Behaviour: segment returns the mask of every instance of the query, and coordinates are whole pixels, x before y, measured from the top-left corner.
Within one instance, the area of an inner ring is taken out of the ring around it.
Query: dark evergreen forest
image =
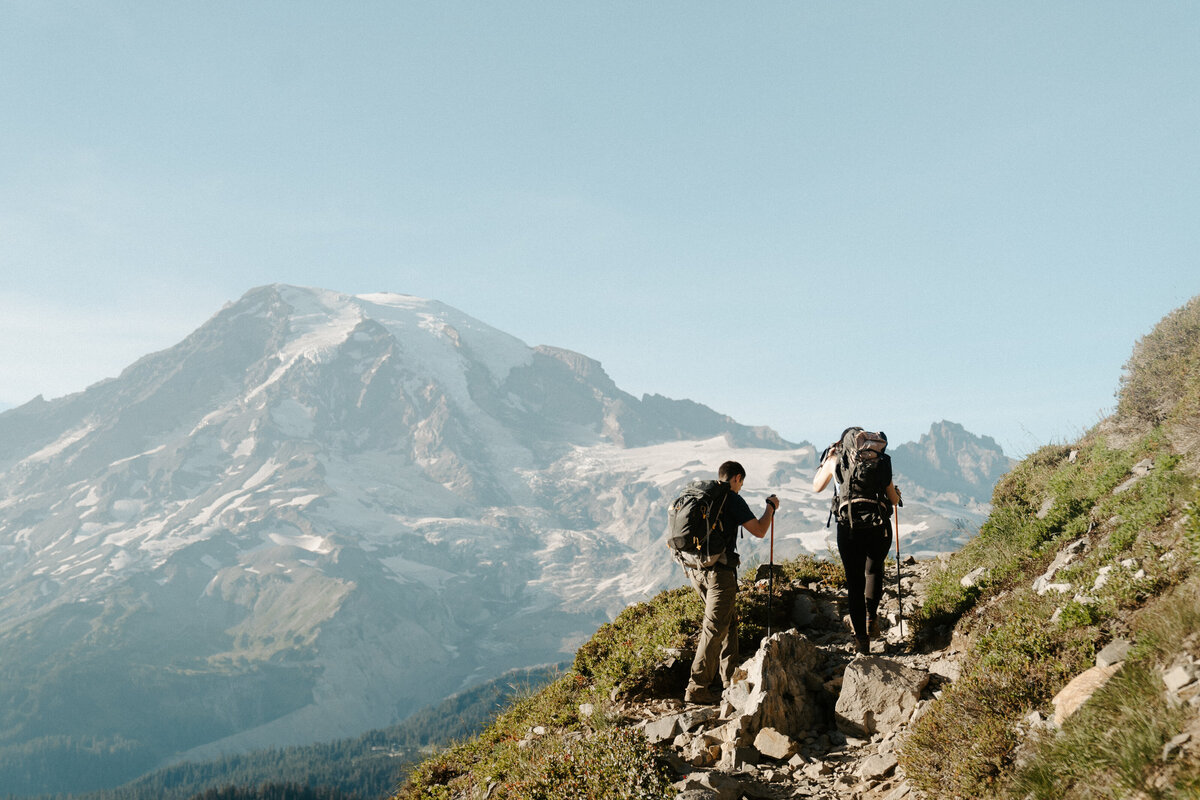
[[[482,730],[512,698],[538,690],[553,679],[560,667],[545,667],[516,672],[454,696],[417,713],[395,726],[369,732],[354,738],[313,745],[256,751],[206,762],[184,763],[161,769],[116,788],[83,794],[32,795],[11,793],[0,795],[5,800],[378,800],[389,795],[416,762],[437,746],[472,736]],[[0,774],[33,778],[37,771],[53,769],[53,765],[23,761],[20,751],[0,754]],[[96,766],[104,764],[106,753],[96,752]],[[62,743],[66,746],[82,747],[86,753],[89,743]],[[11,792],[11,784],[3,789]]]

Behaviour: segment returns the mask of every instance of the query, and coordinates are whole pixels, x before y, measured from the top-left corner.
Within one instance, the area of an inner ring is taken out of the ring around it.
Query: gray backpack
[[[840,445],[835,475],[838,485],[831,510],[841,524],[851,527],[875,528],[886,525],[893,512],[886,495],[886,489],[891,480],[890,456],[886,455],[887,438],[883,432],[876,433],[857,428],[847,429]]]

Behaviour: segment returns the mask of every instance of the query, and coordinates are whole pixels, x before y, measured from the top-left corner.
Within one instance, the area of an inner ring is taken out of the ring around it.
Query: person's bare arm
[[[813,488],[814,492],[820,492],[825,489],[833,475],[836,467],[837,459],[836,455],[831,453],[820,466],[813,480]]]
[[[762,515],[757,519],[750,520],[742,525],[745,530],[757,538],[764,538],[769,531],[774,514],[779,502],[777,497],[773,495],[767,499],[767,505]]]

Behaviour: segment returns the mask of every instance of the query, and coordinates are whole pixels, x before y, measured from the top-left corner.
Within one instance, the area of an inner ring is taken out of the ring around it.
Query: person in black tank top
[[[837,525],[837,547],[845,570],[848,606],[855,639],[855,648],[858,653],[867,654],[871,652],[871,638],[879,636],[878,609],[884,587],[884,563],[891,548],[891,508],[881,524],[851,525],[839,517]],[[826,450],[826,456],[813,479],[813,489],[817,492],[823,491],[837,472],[839,449],[842,443],[840,439]],[[884,496],[893,509],[901,503],[900,495],[893,482],[889,456],[883,455],[888,461],[884,466],[886,470]]]

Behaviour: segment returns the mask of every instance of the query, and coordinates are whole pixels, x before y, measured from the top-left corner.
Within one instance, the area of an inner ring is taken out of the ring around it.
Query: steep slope
[[[932,642],[952,636],[969,652],[961,678],[922,718],[902,751],[902,763],[917,784],[933,794],[1011,798],[1195,797],[1200,791],[1200,545],[1200,466],[1195,445],[1200,423],[1200,296],[1167,317],[1135,347],[1122,378],[1117,412],[1071,446],[1048,446],[1025,460],[997,484],[994,511],[978,537],[953,558],[935,582],[921,615],[922,641]]]
[[[118,783],[173,757],[205,757],[252,748],[307,743],[388,725],[436,699],[514,667],[559,661],[619,609],[680,579],[660,543],[667,502],[687,480],[710,474],[726,458],[739,458],[753,474],[752,504],[774,490],[785,500],[776,552],[781,557],[826,549],[825,501],[810,494],[813,447],[784,441],[770,430],[746,427],[695,402],[626,395],[592,359],[557,348],[534,348],[438,302],[400,295],[347,296],[320,290],[271,285],[250,291],[173,348],[142,358],[118,377],[61,400],[38,399],[0,415],[0,698],[0,785],[11,791],[81,790]],[[916,548],[943,550],[965,539],[986,509],[936,492],[906,511],[905,526]]]
[[[911,800],[922,798],[1176,798],[1200,796],[1200,459],[1194,446],[1200,426],[1200,296],[1170,316],[1137,345],[1125,371],[1118,412],[1073,444],[1043,447],[1002,478],[994,491],[994,507],[982,530],[964,549],[933,564],[907,565],[920,606],[909,634],[885,654],[852,658],[836,600],[837,567],[804,559],[786,564],[773,581],[745,579],[738,601],[744,655],[764,645],[739,671],[717,707],[682,707],[679,701],[701,614],[698,598],[684,587],[627,609],[580,648],[570,674],[535,697],[513,706],[477,739],[442,752],[417,769],[397,799],[536,796],[554,800],[585,796],[641,798],[794,797]],[[776,620],[796,627],[764,641],[764,596],[775,587]]]

